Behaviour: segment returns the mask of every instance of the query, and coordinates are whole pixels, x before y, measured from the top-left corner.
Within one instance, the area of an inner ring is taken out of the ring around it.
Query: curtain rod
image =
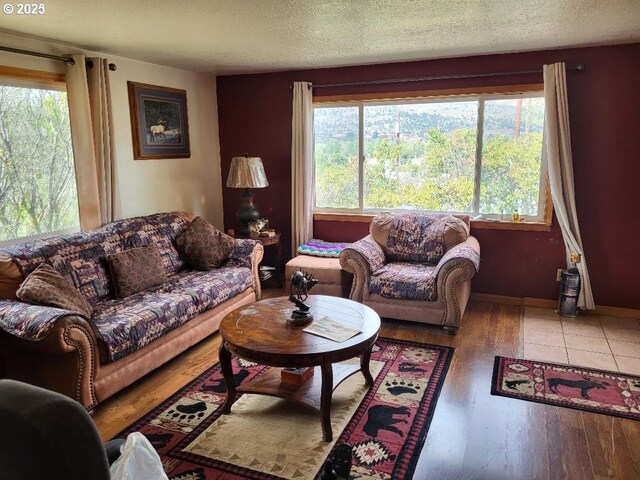
[[[76,63],[74,59],[70,57],[61,56],[48,54],[13,48],[11,47],[0,46],[0,51],[7,51],[7,52],[33,56],[55,60],[62,61],[70,65],[74,65]],[[109,63],[108,67],[110,71],[115,71],[118,67],[113,63]],[[93,62],[87,59],[86,64],[89,68],[93,68]]]
[[[311,88],[319,88],[338,87],[364,85],[417,82],[439,80],[461,79],[468,78],[478,78],[496,76],[502,76],[517,75],[539,73],[543,72],[542,68],[538,69],[515,71],[508,71],[484,73],[459,74],[441,75],[417,77],[386,79],[365,81],[341,83],[311,85]],[[586,68],[582,63],[578,65],[567,67],[566,71],[582,71]],[[293,89],[292,85],[288,88]]]

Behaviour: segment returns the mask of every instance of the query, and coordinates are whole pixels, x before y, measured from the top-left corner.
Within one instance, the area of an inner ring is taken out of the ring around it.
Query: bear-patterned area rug
[[[496,356],[491,389],[491,394],[594,412],[636,420],[640,420],[640,377],[638,376],[589,368]]]
[[[324,462],[339,443],[347,443],[353,446],[352,478],[371,478],[383,480],[412,478],[453,353],[453,348],[384,338],[379,338],[373,350],[370,367],[375,384],[368,389],[360,372],[353,375],[339,385],[333,393],[331,416],[334,442],[323,442],[319,413],[280,399],[261,395],[243,394],[236,400],[229,415],[222,415],[221,409],[226,393],[226,386],[217,363],[150,413],[121,433],[120,438],[134,431],[139,431],[146,435],[160,455],[167,475],[172,480],[237,479],[317,479]],[[266,367],[234,357],[233,364],[236,383],[246,382],[264,372]]]

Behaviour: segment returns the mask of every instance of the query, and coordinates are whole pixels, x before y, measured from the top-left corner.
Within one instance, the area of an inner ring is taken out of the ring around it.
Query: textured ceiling
[[[424,59],[578,46],[633,42],[640,41],[640,0],[203,0],[161,1],[139,0],[54,0],[45,3],[46,14],[25,16],[0,14],[0,27],[2,31],[46,39],[91,50],[194,71],[214,72],[219,74],[260,72]]]

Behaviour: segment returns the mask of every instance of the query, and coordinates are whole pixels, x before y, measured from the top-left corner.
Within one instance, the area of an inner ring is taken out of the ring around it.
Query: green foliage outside
[[[66,92],[4,86],[0,86],[0,241],[57,231],[79,226],[79,219],[67,99]]]
[[[477,136],[476,129],[462,126],[476,123],[474,118],[461,119],[457,122],[448,117],[443,121],[432,114],[419,116],[414,114],[410,123],[402,118],[402,125],[410,124],[412,132],[397,136],[390,132],[389,120],[386,124],[381,120],[375,129],[365,122],[363,197],[364,209],[411,209],[492,214],[511,214],[516,208],[523,215],[535,216],[538,212],[543,109],[541,99],[529,99],[521,111],[521,129],[514,133],[513,107],[486,102],[485,133],[483,141],[479,212],[473,210]],[[339,114],[333,123],[316,135],[316,206],[331,208],[358,208],[358,149],[357,128],[345,129]],[[432,125],[421,136],[420,127]],[[326,116],[331,112],[321,111]]]

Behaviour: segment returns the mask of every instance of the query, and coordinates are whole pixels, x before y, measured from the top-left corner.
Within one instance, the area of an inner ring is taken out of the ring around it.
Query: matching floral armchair
[[[478,241],[469,234],[469,217],[442,214],[400,213],[377,215],[372,221],[369,235],[342,251],[340,261],[342,268],[354,275],[350,298],[372,307],[380,316],[426,323],[442,325],[446,333],[455,334],[460,325],[470,294],[472,278],[478,270],[480,261],[480,249]]]

